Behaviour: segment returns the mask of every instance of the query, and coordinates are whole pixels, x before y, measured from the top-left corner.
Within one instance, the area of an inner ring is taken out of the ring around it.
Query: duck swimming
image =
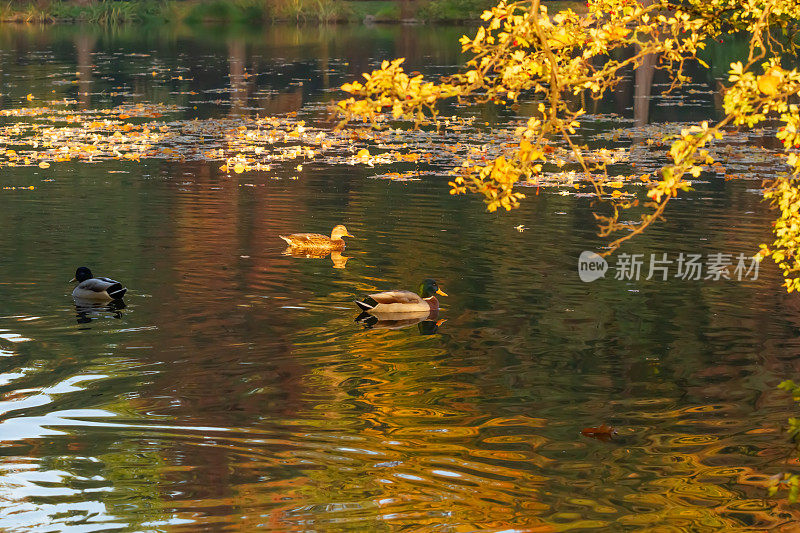
[[[390,315],[410,313],[420,314],[425,313],[430,313],[439,309],[439,303],[434,294],[446,296],[448,295],[439,288],[437,282],[433,279],[428,278],[423,281],[419,289],[419,294],[405,290],[394,290],[371,294],[355,302],[363,311],[375,315]]]
[[[280,238],[287,242],[289,246],[296,249],[309,250],[335,250],[342,251],[345,247],[345,242],[342,237],[353,237],[347,230],[344,225],[338,225],[333,228],[330,238],[324,235],[313,233],[299,233],[291,234],[287,236],[279,235]]]
[[[86,267],[79,267],[76,271],[75,276],[70,282],[79,282],[72,294],[75,299],[95,301],[118,300],[124,296],[127,290],[120,282],[106,277],[93,277],[91,270]]]

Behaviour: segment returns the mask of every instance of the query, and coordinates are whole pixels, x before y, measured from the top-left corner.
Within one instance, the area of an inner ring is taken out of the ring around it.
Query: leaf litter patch
[[[272,117],[244,116],[203,119],[180,119],[183,108],[160,104],[127,104],[105,109],[77,110],[75,100],[60,100],[43,105],[0,110],[0,167],[48,167],[66,161],[90,163],[111,160],[140,161],[145,158],[216,163],[225,173],[268,172],[282,167],[300,171],[304,163],[374,167],[372,178],[395,181],[413,181],[429,175],[440,175],[467,162],[488,162],[516,148],[519,142],[514,131],[526,121],[525,116],[493,129],[482,127],[475,117],[439,117],[439,129],[409,130],[399,126],[376,130],[354,127],[335,130],[323,124],[310,126],[295,113]],[[635,177],[645,173],[655,174],[668,160],[669,138],[690,124],[673,123],[632,126],[629,120],[613,114],[585,116],[581,131],[590,147],[584,155],[587,160],[607,162],[609,175],[591,177],[603,180],[613,198],[636,196],[644,183]],[[785,169],[785,155],[779,147],[768,146],[775,131],[765,128],[749,132],[729,131],[724,139],[708,145],[715,163],[704,168],[709,177],[753,180],[773,177]],[[523,187],[543,188],[562,195],[590,196],[594,194],[569,147],[556,140],[549,146],[548,159],[539,178],[519,183]]]

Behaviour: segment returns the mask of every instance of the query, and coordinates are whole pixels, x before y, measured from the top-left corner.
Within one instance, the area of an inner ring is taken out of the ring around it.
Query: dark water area
[[[798,374],[800,298],[784,293],[776,267],[763,263],[756,279],[658,279],[618,279],[612,274],[588,284],[577,275],[580,252],[601,248],[590,199],[551,188],[529,189],[520,210],[489,215],[476,197],[450,196],[445,171],[413,182],[373,179],[387,169],[317,163],[267,172],[223,173],[216,164],[147,159],[3,168],[0,195],[0,482],[0,528],[4,531],[527,531],[734,531],[796,528],[797,510],[781,499],[765,499],[768,477],[796,466],[784,427],[795,406],[775,385]],[[182,118],[295,113],[326,124],[326,104],[342,96],[336,88],[391,57],[406,57],[411,68],[430,74],[453,72],[461,59],[458,38],[465,28],[424,26],[295,28],[275,27],[259,30],[45,27],[1,26],[0,36],[0,107],[26,107],[26,98],[75,100],[78,109],[151,102],[177,105]],[[621,252],[676,259],[679,254],[752,254],[770,238],[771,214],[757,192],[763,163],[749,162],[750,181],[709,176],[669,207],[666,219],[627,245]],[[635,73],[614,93],[593,108],[584,134],[598,144],[616,129],[718,116],[717,75],[737,49],[735,42],[709,51],[713,69],[676,96],[659,96],[660,74]],[[426,277],[435,277],[445,291],[438,323],[395,329],[365,328],[354,322],[358,295],[393,288],[415,289]],[[68,281],[83,263],[129,287],[124,308],[77,313]],[[300,231],[326,232],[341,222],[354,236],[340,260],[286,256],[279,235]],[[609,441],[583,436],[582,429],[606,424],[619,433]],[[480,110],[481,119],[502,121],[526,110]],[[748,146],[769,146],[767,132],[748,138]]]

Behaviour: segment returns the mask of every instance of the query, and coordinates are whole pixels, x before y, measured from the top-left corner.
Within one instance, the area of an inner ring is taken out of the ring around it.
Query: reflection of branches
[[[88,109],[91,103],[91,89],[93,68],[92,53],[94,46],[94,38],[86,34],[80,34],[75,37],[75,42],[77,66],[78,98],[80,105],[80,109],[84,110]]]

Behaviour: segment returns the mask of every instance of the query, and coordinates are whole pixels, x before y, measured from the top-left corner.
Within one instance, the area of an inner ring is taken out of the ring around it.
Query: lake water
[[[756,193],[772,162],[752,154],[775,146],[767,131],[741,138],[729,163],[748,179],[729,179],[710,173],[669,207],[666,219],[620,250],[646,260],[640,279],[615,279],[616,255],[607,276],[587,284],[577,275],[580,252],[601,249],[590,198],[554,189],[525,189],[528,197],[516,212],[489,214],[477,197],[450,196],[444,169],[411,182],[374,178],[395,168],[312,161],[239,174],[219,171],[220,162],[150,158],[2,168],[0,258],[0,527],[4,531],[450,531],[727,531],[795,528],[800,513],[782,499],[765,499],[768,477],[796,466],[784,426],[797,409],[776,384],[798,374],[800,297],[783,293],[775,265],[762,263],[757,279],[707,280],[645,278],[651,255],[712,254],[752,255],[770,236],[771,212]],[[173,119],[295,114],[324,125],[326,105],[342,95],[335,88],[391,57],[406,57],[410,68],[433,74],[452,72],[461,58],[457,40],[465,28],[419,26],[234,29],[30,27],[0,28],[0,105],[7,110],[65,98],[76,111],[153,102],[177,106]],[[592,142],[624,147],[659,122],[717,117],[716,81],[739,45],[730,42],[708,52],[713,68],[677,97],[655,96],[663,82],[656,73],[651,92],[635,74],[594,109],[584,132]],[[355,297],[378,290],[417,287],[425,277],[435,277],[446,292],[438,320],[398,329],[366,328],[356,323]],[[126,308],[78,313],[71,296],[74,268],[83,265],[127,284]],[[278,235],[299,231],[327,232],[341,222],[354,234],[342,259],[288,257]],[[581,430],[606,424],[617,429],[613,440],[586,437]],[[479,121],[515,120],[514,111],[478,110]],[[21,119],[1,117],[3,129]]]

